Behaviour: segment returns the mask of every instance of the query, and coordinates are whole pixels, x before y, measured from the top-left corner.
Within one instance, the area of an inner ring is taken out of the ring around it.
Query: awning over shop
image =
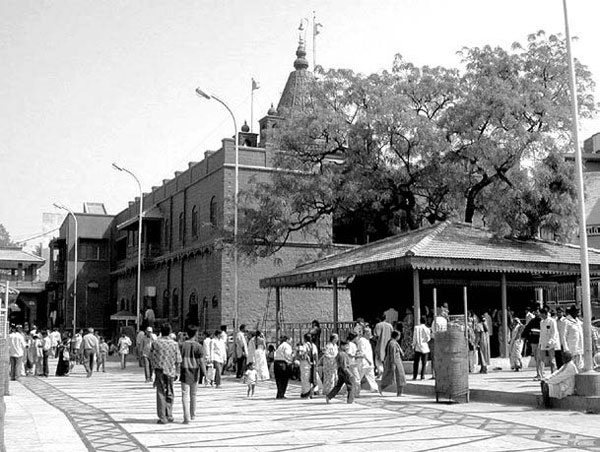
[[[299,266],[294,269],[260,280],[260,288],[299,286],[329,279],[394,271],[404,269],[506,273],[520,273],[534,275],[580,275],[580,258],[578,246],[538,240],[520,240],[495,237],[492,232],[463,223],[443,222],[433,226],[401,234]],[[589,266],[591,275],[600,275],[600,250],[589,249]]]
[[[19,290],[12,288],[9,282],[9,303],[14,303],[18,297],[19,293],[20,293]],[[6,286],[4,283],[0,283],[0,299],[2,303],[4,302],[6,294]]]
[[[155,206],[150,209],[142,212],[143,221],[159,221],[163,219],[162,214],[157,206]],[[117,225],[117,229],[120,230],[134,229],[137,228],[139,216],[137,215]]]
[[[113,314],[110,316],[110,320],[119,321],[136,321],[136,316],[128,311],[118,311],[117,313]]]

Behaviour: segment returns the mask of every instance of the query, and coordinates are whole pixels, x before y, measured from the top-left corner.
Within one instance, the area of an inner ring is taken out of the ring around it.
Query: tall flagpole
[[[252,134],[253,130],[253,126],[254,122],[253,118],[254,92],[255,90],[259,89],[260,86],[258,82],[253,78],[251,80],[251,116],[250,123],[251,121],[250,127],[250,131]]]
[[[313,71],[316,67],[316,58],[317,52],[316,37],[320,32],[318,27],[322,27],[322,24],[318,23],[317,24],[316,13],[317,12],[313,11],[313,31],[312,35],[313,39]]]
[[[586,226],[583,179],[582,160],[581,150],[579,142],[578,130],[579,126],[578,121],[577,89],[572,51],[567,8],[567,1],[563,0],[566,41],[568,60],[571,95],[572,124],[573,144],[575,148],[575,165],[579,210],[578,214],[579,218],[579,226],[581,273],[584,346],[584,370],[588,371],[593,369],[592,354],[591,315],[590,288],[588,257],[587,230]]]

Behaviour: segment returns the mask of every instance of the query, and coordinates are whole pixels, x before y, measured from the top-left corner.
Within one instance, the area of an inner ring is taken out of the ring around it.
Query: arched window
[[[170,228],[169,220],[167,219],[165,219],[164,228],[164,241],[165,247],[169,248],[169,241],[170,233],[169,226]]]
[[[197,238],[198,236],[198,211],[197,206],[194,205],[192,209],[191,218],[191,231],[192,237]]]
[[[178,289],[174,288],[172,292],[172,303],[173,315],[174,317],[178,317],[179,311],[179,298]]]
[[[185,229],[184,217],[184,213],[182,211],[179,216],[178,233],[178,238],[180,242],[183,241]]]
[[[216,227],[217,225],[217,203],[216,198],[217,197],[213,196],[210,201],[210,222],[212,226]]]
[[[163,317],[167,318],[168,321],[170,318],[170,293],[168,289],[163,290],[163,302],[162,307]]]
[[[199,315],[198,304],[198,300],[197,295],[194,289],[189,296],[189,324],[198,326]]]

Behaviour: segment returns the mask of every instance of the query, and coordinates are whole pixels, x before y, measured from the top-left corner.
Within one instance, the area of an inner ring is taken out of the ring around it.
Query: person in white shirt
[[[578,317],[579,311],[576,306],[572,305],[567,310],[567,316],[565,319],[564,337],[563,341],[565,346],[565,350],[571,353],[573,362],[579,370],[583,369],[583,323]]]
[[[549,365],[552,373],[556,370],[555,350],[560,348],[560,340],[556,320],[549,315],[546,308],[542,308],[540,311],[541,320],[540,325],[540,337],[538,349],[538,355],[541,359],[536,364],[538,366],[538,373],[542,379],[543,378],[545,365]]]
[[[25,347],[25,339],[20,327],[16,328],[12,327],[9,336],[9,348],[10,370],[10,377],[12,381],[18,380],[21,374],[21,370]]]
[[[121,358],[121,368],[124,369],[126,368],[127,355],[129,354],[132,343],[130,338],[123,332],[117,344],[118,352]]]
[[[372,347],[370,341],[363,335],[358,335],[356,342],[358,350],[356,359],[358,372],[359,375],[358,380],[359,382],[358,387],[360,390],[360,383],[364,377],[371,391],[372,392],[378,392],[378,388],[375,380],[374,369],[374,360]]]
[[[556,310],[556,318],[557,327],[559,335],[560,345],[561,351],[557,350],[555,353],[557,366],[558,368],[562,367],[564,362],[562,358],[562,350],[563,351],[567,351],[564,340],[565,340],[566,317],[564,315],[564,309],[559,306]]]
[[[359,353],[357,343],[356,345],[357,335],[353,332],[349,332],[347,338],[348,342],[347,351],[348,356],[350,360],[350,370],[352,374],[353,379],[352,386],[352,390],[354,391],[355,397],[359,397],[361,386],[361,380],[360,373],[358,367],[361,357]]]
[[[419,362],[421,362],[421,378],[423,381],[427,362],[427,357],[430,351],[429,345],[428,344],[431,338],[431,333],[426,324],[427,319],[425,315],[421,315],[420,324],[414,327],[413,338],[414,357],[413,368],[413,380],[416,380],[419,366]]]
[[[206,331],[205,336],[206,336],[202,344],[204,348],[204,354],[206,362],[206,375],[204,375],[204,384],[205,386],[213,384],[214,376],[214,365],[211,357],[212,343],[214,337]]]
[[[291,375],[294,352],[291,343],[291,339],[286,336],[282,336],[280,345],[276,350],[274,356],[274,372],[277,389],[276,399],[284,399],[288,383]]]
[[[61,341],[61,335],[57,328],[54,328],[52,332],[48,333],[51,341],[51,356],[53,357],[57,357],[56,351],[58,346]]]
[[[224,364],[227,362],[227,345],[220,330],[215,331],[215,338],[211,342],[211,348],[210,359],[212,360],[215,372],[214,380],[216,389],[221,386],[221,376],[223,369]]]
[[[559,370],[553,373],[546,379],[541,382],[542,394],[545,407],[551,407],[549,398],[554,398],[561,399],[573,394],[575,389],[575,376],[578,372],[578,369],[572,360],[572,356],[570,352],[566,351],[563,355],[564,364]]]

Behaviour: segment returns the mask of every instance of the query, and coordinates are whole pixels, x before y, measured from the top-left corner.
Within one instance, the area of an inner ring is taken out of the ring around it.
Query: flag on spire
[[[257,90],[261,87],[260,86],[258,82],[253,78],[252,79],[252,91]]]

